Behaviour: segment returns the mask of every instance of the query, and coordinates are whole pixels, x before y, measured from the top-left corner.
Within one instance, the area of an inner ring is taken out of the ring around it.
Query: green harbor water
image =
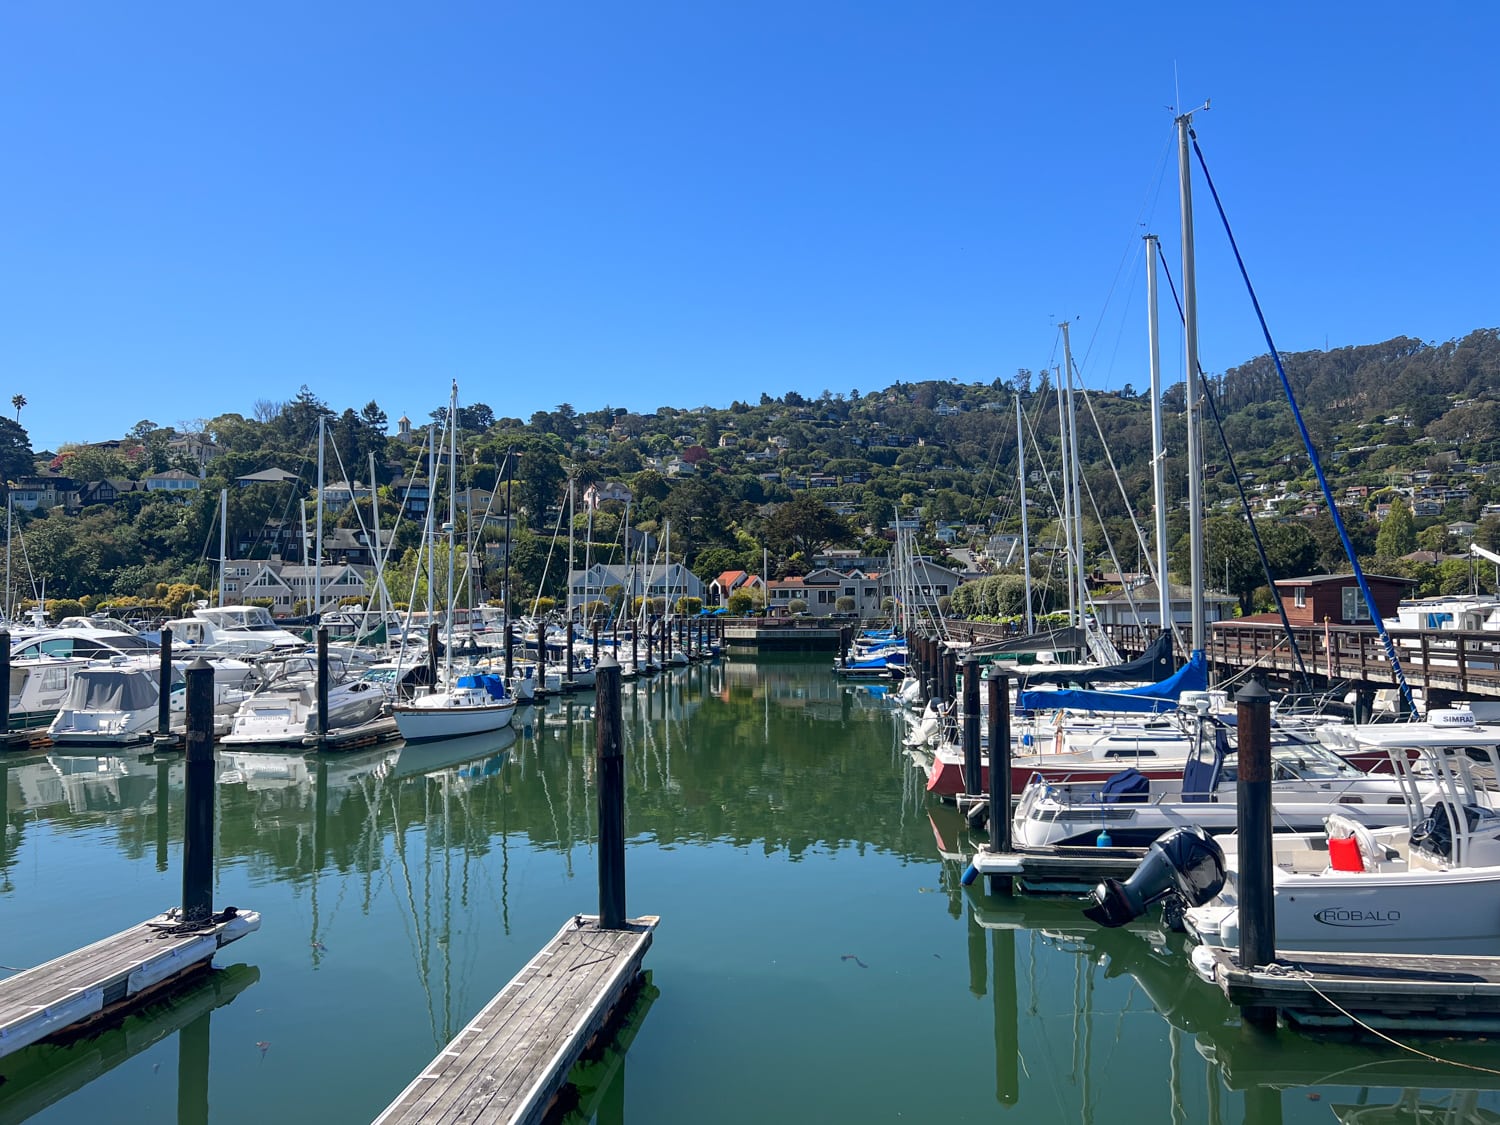
[[[967,839],[954,811],[928,799],[903,747],[904,721],[882,697],[835,681],[825,661],[787,660],[702,665],[625,687],[629,911],[663,917],[646,962],[651,978],[624,1033],[630,1045],[580,1069],[576,1123],[938,1122],[1500,1122],[1500,1078],[1396,1049],[1249,1035],[1214,990],[1190,977],[1178,939],[1148,930],[1098,932],[1068,904],[990,899],[958,882]],[[35,1046],[0,1061],[0,1121],[368,1122],[573,914],[597,910],[592,705],[580,697],[524,712],[500,739],[321,756],[219,753],[215,901],[262,911],[262,931],[221,952],[211,980],[108,1031],[65,1047]],[[54,754],[1,758],[0,965],[28,967],[137,922],[180,898],[183,768],[129,753],[103,757]],[[1425,1051],[1478,1067],[1500,1069],[1500,1051],[1427,1040]]]

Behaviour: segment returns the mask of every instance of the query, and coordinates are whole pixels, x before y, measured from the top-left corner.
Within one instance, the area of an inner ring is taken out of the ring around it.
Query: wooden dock
[[[378,1125],[469,1120],[503,1123],[541,1122],[578,1058],[640,975],[641,965],[659,919],[653,915],[627,921],[625,930],[605,930],[592,915],[571,918],[560,931],[399,1095],[376,1120]]]
[[[1357,1021],[1377,1030],[1441,1034],[1491,1034],[1500,1030],[1500,958],[1488,956],[1450,956],[1382,953],[1278,952],[1275,963],[1261,968],[1241,969],[1237,950],[1201,946],[1192,954],[1195,965],[1204,976],[1210,973],[1229,1001],[1241,1007],[1275,1008],[1291,1026],[1306,1030],[1349,1029]]]
[[[218,949],[260,928],[260,914],[243,910],[203,928],[179,933],[175,919],[162,915],[73,952],[0,981],[0,1058],[36,1042],[76,1033],[155,998],[193,974],[207,968]]]

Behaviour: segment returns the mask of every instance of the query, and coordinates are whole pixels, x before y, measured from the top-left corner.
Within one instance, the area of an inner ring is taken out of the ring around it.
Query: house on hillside
[[[300,478],[296,475],[278,467],[274,467],[235,478],[238,487],[247,487],[259,484],[283,484],[300,482]]]
[[[629,567],[625,565],[600,563],[588,568],[570,571],[568,579],[568,608],[570,612],[589,602],[605,599],[611,587],[618,587],[635,597],[654,598],[671,598],[674,603],[684,597],[702,600],[707,592],[700,579],[679,562],[666,565],[655,563],[645,567]]]
[[[142,479],[148,492],[165,492],[177,498],[186,498],[186,494],[196,491],[201,487],[201,479],[194,474],[181,470],[168,470],[163,472],[152,474]]]
[[[722,573],[709,584],[706,604],[716,606],[727,605],[729,596],[737,590],[759,591],[764,602],[765,582],[761,577],[742,570],[730,570]]]
[[[596,482],[590,484],[583,494],[583,504],[586,510],[596,510],[604,503],[609,502],[628,503],[633,496],[629,487],[619,482]]]

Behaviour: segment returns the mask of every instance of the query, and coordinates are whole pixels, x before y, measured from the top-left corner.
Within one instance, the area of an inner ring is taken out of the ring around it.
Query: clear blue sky
[[[463,398],[524,419],[537,409],[725,405],[762,393],[871,390],[901,379],[989,380],[1050,362],[1059,317],[1078,318],[1074,346],[1091,386],[1146,383],[1140,234],[1155,228],[1178,269],[1177,187],[1169,144],[1175,72],[1184,106],[1213,99],[1197,128],[1283,351],[1373,341],[1403,333],[1437,341],[1500,322],[1499,9],[1487,4],[1046,5],[809,0],[744,3],[270,3],[249,5],[71,3],[9,4],[0,15],[0,408],[20,391],[35,448],[119,435],[143,416],[165,426],[292,396],[303,383],[337,408],[377,399],[392,418],[441,406],[455,376]],[[1214,372],[1264,350],[1199,182],[1203,363]]]

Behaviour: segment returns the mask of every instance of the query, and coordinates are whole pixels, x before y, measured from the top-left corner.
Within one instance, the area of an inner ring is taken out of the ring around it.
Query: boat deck
[[[623,930],[604,930],[596,917],[580,916],[569,920],[555,937],[522,969],[376,1119],[378,1124],[482,1120],[491,1122],[528,1123],[541,1122],[576,1061],[635,982],[659,919],[653,916],[629,920]]]

